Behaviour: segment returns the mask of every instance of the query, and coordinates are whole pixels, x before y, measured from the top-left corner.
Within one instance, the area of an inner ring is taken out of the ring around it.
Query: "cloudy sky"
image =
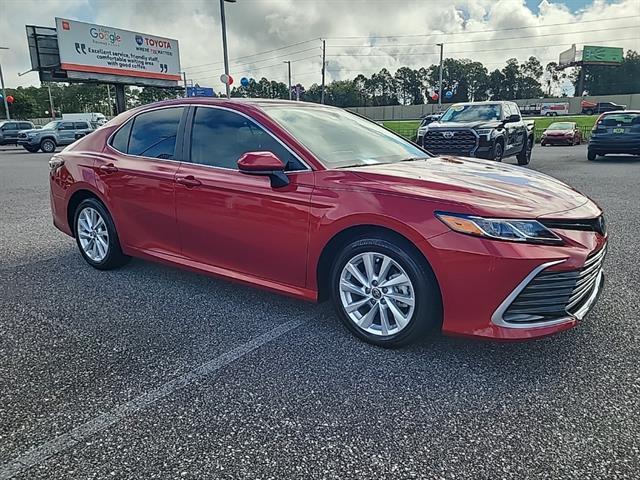
[[[580,47],[585,44],[618,46],[640,51],[640,0],[238,0],[226,4],[228,37],[232,74],[237,80],[243,76],[259,78],[263,76],[280,81],[286,81],[286,60],[292,60],[293,82],[309,85],[320,80],[321,58],[321,39],[327,40],[327,80],[352,78],[361,72],[368,75],[385,67],[392,71],[401,66],[422,67],[438,62],[438,43],[445,43],[445,56],[480,60],[490,69],[501,67],[506,59],[513,57],[523,60],[534,54],[545,64],[575,43]],[[223,72],[219,6],[218,0],[4,0],[0,21],[0,45],[11,49],[0,51],[6,86],[39,85],[37,74],[16,75],[30,68],[24,24],[54,26],[55,16],[90,22],[177,39],[180,44],[182,65],[189,78],[200,84],[223,89],[218,77]]]

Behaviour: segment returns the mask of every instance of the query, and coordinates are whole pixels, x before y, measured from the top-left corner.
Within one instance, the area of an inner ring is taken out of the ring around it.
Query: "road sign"
[[[213,88],[207,87],[203,87],[196,86],[192,87],[187,87],[187,97],[214,97],[215,95]]]
[[[149,85],[158,85],[158,81],[168,82],[166,86],[175,86],[181,79],[179,48],[177,40],[71,20],[56,17],[56,27],[61,69],[71,72],[81,72],[84,76],[94,80],[105,80],[105,75],[111,80],[120,76],[137,79],[136,84],[144,84],[145,79],[154,80]]]
[[[623,48],[615,47],[587,46],[584,46],[582,60],[584,64],[618,64],[622,63],[624,53]]]

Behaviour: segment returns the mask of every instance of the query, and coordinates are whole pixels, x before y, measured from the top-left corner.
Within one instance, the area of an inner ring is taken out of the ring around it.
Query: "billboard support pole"
[[[122,113],[127,110],[126,109],[125,86],[124,84],[115,84],[116,111],[116,115]]]
[[[0,65],[0,83],[2,91],[3,98],[6,116],[6,119],[8,120],[12,119],[10,117],[9,107],[5,90],[4,80],[3,78],[1,64]]]
[[[183,77],[184,89],[184,97],[185,99],[188,95],[187,90],[187,81],[186,72],[183,71],[182,73]]]
[[[50,84],[47,84],[48,94],[49,101],[50,105],[50,111],[52,120],[55,120],[56,116],[55,114],[54,105],[51,92],[51,88]]]
[[[586,71],[586,66],[583,64],[580,68],[580,72],[578,78],[577,84],[576,91],[574,95],[578,97],[582,97],[583,96]]]

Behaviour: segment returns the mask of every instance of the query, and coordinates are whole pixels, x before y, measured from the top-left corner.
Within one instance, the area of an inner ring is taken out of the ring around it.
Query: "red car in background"
[[[550,125],[544,131],[541,138],[541,146],[552,145],[581,145],[583,138],[582,133],[580,128],[576,122],[555,122]]]
[[[408,343],[436,328],[447,334],[510,340],[537,338],[570,328],[591,309],[603,284],[602,266],[607,240],[602,212],[591,200],[556,179],[522,168],[476,159],[447,156],[435,157],[377,124],[338,108],[298,102],[193,98],[149,105],[121,114],[105,126],[56,154],[50,161],[51,202],[55,226],[75,238],[84,260],[98,270],[122,266],[132,255],[250,284],[311,301],[331,298],[342,321],[357,337],[380,346],[396,346]]]

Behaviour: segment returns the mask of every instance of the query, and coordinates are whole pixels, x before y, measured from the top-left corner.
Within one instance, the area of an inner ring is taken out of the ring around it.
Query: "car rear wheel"
[[[344,247],[334,262],[331,275],[333,303],[341,320],[352,333],[366,342],[383,347],[398,347],[415,341],[441,323],[441,307],[440,294],[434,274],[424,260],[410,247],[391,238],[371,237],[357,240]]]
[[[40,147],[35,147],[24,145],[24,149],[31,153],[35,153],[38,152],[39,148]]]
[[[74,231],[77,244],[82,255],[86,262],[96,269],[105,270],[113,269],[124,265],[130,258],[122,253],[115,226],[108,212],[101,202],[92,197],[81,202],[77,207],[74,218]]]
[[[49,139],[43,139],[40,145],[40,150],[41,148],[43,152],[47,153],[51,153],[55,152],[56,144],[53,140]]]

